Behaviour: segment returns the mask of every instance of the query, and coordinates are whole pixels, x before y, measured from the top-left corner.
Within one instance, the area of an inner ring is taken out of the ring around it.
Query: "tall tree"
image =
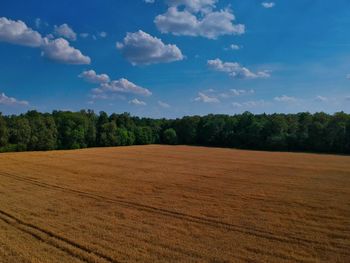
[[[114,146],[118,145],[117,131],[117,127],[114,121],[110,122],[108,122],[103,124],[100,128],[100,145],[103,146]]]
[[[151,144],[154,143],[154,139],[153,132],[151,128],[146,126],[147,127],[137,127],[135,130],[135,136],[136,138],[135,143],[139,145]]]
[[[18,151],[23,151],[27,150],[31,137],[31,127],[29,121],[26,117],[22,116],[16,117],[17,116],[12,116],[9,120],[9,126],[10,140],[9,138],[10,143],[16,145]]]
[[[163,132],[163,142],[167,144],[174,145],[176,145],[178,141],[177,135],[175,130],[171,128],[167,129]]]
[[[57,130],[55,122],[52,115],[48,114],[42,114],[35,111],[29,111],[25,116],[29,121],[31,129],[31,133],[30,138],[28,145],[29,150],[54,150],[57,146]]]
[[[8,131],[6,122],[4,118],[0,112],[0,147],[6,146],[8,142]]]

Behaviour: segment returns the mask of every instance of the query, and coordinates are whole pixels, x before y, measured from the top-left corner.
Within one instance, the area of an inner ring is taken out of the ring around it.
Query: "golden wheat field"
[[[289,153],[277,153],[181,146],[150,146],[87,149],[83,150],[0,154],[0,262],[114,262],[350,262],[350,157],[341,156]]]

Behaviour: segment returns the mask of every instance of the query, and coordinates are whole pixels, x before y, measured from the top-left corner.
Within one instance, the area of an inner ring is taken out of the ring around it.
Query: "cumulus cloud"
[[[117,80],[110,80],[110,77],[106,74],[98,74],[93,70],[89,70],[81,73],[78,77],[83,79],[89,82],[99,84],[98,87],[91,90],[92,93],[91,96],[92,99],[113,99],[117,97],[125,99],[125,95],[151,96],[152,92],[146,88],[139,86],[124,78]]]
[[[77,35],[71,27],[67,24],[61,24],[63,25],[53,27],[55,30],[55,34],[61,37],[63,37],[69,40],[74,41],[77,39]]]
[[[80,33],[80,35],[79,33],[80,37],[85,38],[89,37],[89,33]]]
[[[318,95],[318,96],[315,97],[315,100],[319,102],[325,102],[329,100],[326,98],[326,97]]]
[[[99,33],[99,36],[102,38],[106,38],[107,36],[107,32],[106,32],[103,31]]]
[[[275,97],[274,100],[278,102],[295,102],[298,100],[294,97],[289,96],[285,95],[283,95],[281,96]]]
[[[273,8],[275,5],[275,3],[273,2],[263,2],[262,5],[263,7],[268,9],[269,8]]]
[[[224,62],[218,58],[214,60],[208,60],[207,63],[209,67],[210,68],[216,71],[224,72],[230,75],[231,77],[239,79],[251,79],[262,78],[266,78],[270,77],[270,75],[268,71],[260,71],[255,73],[251,71],[247,68],[246,67],[242,67],[239,63],[233,62]]]
[[[237,102],[233,102],[232,105],[234,108],[239,108],[244,106],[242,104]]]
[[[8,19],[4,17],[0,17],[0,41],[20,45],[32,47],[40,47],[42,43],[42,38],[41,34],[34,30],[28,27],[24,22],[20,20],[16,21]]]
[[[158,105],[163,108],[170,108],[170,105],[167,103],[162,101],[158,101]]]
[[[68,41],[62,38],[60,38],[52,40],[45,38],[44,39],[44,43],[42,47],[42,56],[55,61],[62,63],[79,65],[80,64],[88,64],[92,63],[90,57],[83,55],[80,50],[76,49],[70,45]]]
[[[143,101],[136,98],[134,99],[129,101],[129,104],[131,104],[139,106],[145,106],[147,105],[146,102]]]
[[[147,89],[139,86],[135,84],[124,78],[122,78],[118,80],[114,80],[107,83],[103,83],[97,88],[93,89],[93,93],[95,94],[108,96],[108,94],[115,94],[119,93],[126,94],[131,94],[145,96],[149,96],[153,94]]]
[[[241,96],[246,95],[251,95],[255,93],[256,92],[252,89],[248,90],[242,89],[231,89],[227,92],[225,92],[218,95],[222,98],[228,98]]]
[[[0,93],[0,105],[13,106],[27,106],[30,104],[26,101],[22,101],[15,98],[6,96],[5,93]]]
[[[93,83],[105,83],[110,82],[110,79],[108,75],[106,74],[95,74],[97,73],[93,70],[87,70],[89,71],[85,71],[80,74],[79,77],[82,78],[87,81]]]
[[[206,90],[198,93],[198,97],[195,98],[194,101],[198,101],[206,103],[217,103],[227,99],[234,98],[234,97],[247,96],[253,95],[256,92],[252,89],[248,90],[249,89],[230,89],[226,91],[222,92],[220,92],[214,89],[208,89]]]
[[[176,7],[171,6],[166,13],[157,16],[154,21],[159,31],[163,33],[171,33],[175,35],[196,36],[205,37],[211,39],[215,39],[220,36],[225,35],[239,35],[245,33],[245,26],[241,24],[234,24],[235,17],[231,10],[227,9],[218,11],[210,11],[199,17],[186,9],[181,11]]]
[[[36,28],[40,28],[42,23],[41,19],[40,18],[36,18],[35,20],[35,24]]]
[[[251,100],[253,101],[248,101],[240,103],[236,102],[233,102],[231,105],[235,108],[249,108],[262,107],[268,105],[268,103],[266,101],[262,100],[255,100],[257,101]]]
[[[89,57],[82,54],[81,51],[71,46],[68,41],[62,38],[54,39],[54,36],[50,34],[43,38],[40,33],[30,28],[23,22],[19,20],[15,21],[8,19],[4,17],[0,17],[0,42],[6,42],[19,45],[41,48],[42,50],[42,56],[61,63],[72,64],[90,64],[91,60]],[[63,26],[55,27],[56,31],[60,29],[64,29],[66,24],[61,25]],[[41,21],[40,19],[36,21],[37,26],[40,26]],[[72,34],[69,38],[73,38]],[[74,37],[76,40],[76,35]]]
[[[144,0],[145,3],[153,4],[155,1],[156,0]]]
[[[238,50],[242,48],[240,46],[235,44],[231,44],[226,50]]]
[[[204,93],[200,92],[198,93],[198,97],[197,97],[193,100],[197,102],[210,103],[219,103],[220,101],[217,97],[208,95]]]
[[[158,63],[167,63],[182,60],[184,57],[180,49],[175,45],[168,44],[164,44],[161,39],[154,37],[149,34],[139,30],[138,32],[132,33],[127,33],[126,37],[124,38],[123,43],[117,42],[116,46],[121,52],[126,59],[133,65],[146,65]]]
[[[214,8],[217,1],[218,0],[168,0],[166,1],[169,6],[178,7],[183,7],[187,10],[191,12],[197,13],[198,12],[205,12],[203,13],[209,12]]]

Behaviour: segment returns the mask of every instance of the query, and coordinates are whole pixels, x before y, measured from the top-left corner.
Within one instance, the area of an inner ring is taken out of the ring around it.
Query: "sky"
[[[72,110],[89,109],[111,113],[129,112],[133,115],[160,118],[174,118],[186,115],[203,115],[211,113],[235,114],[247,111],[255,113],[294,113],[304,111],[333,113],[339,111],[350,112],[350,0],[327,1],[321,0],[276,0],[272,1],[248,0],[62,0],[1,0],[0,9],[0,111],[4,114],[17,114],[34,109],[45,113],[54,110]]]

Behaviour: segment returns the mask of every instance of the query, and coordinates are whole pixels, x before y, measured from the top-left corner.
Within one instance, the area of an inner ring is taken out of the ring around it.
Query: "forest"
[[[156,144],[169,144],[174,145],[179,144],[224,147],[258,150],[312,152],[350,154],[350,114],[339,112],[331,115],[322,112],[312,114],[307,112],[295,114],[254,114],[247,112],[231,116],[230,115],[212,114],[204,116],[187,116],[176,119],[156,119],[135,117],[127,113],[109,115],[105,112],[96,113],[91,110],[81,110],[80,112],[56,111],[49,113],[42,113],[35,111],[29,111],[25,114],[5,116],[0,113],[0,152],[25,151],[42,151],[60,149],[78,149],[90,147],[99,147]]]

